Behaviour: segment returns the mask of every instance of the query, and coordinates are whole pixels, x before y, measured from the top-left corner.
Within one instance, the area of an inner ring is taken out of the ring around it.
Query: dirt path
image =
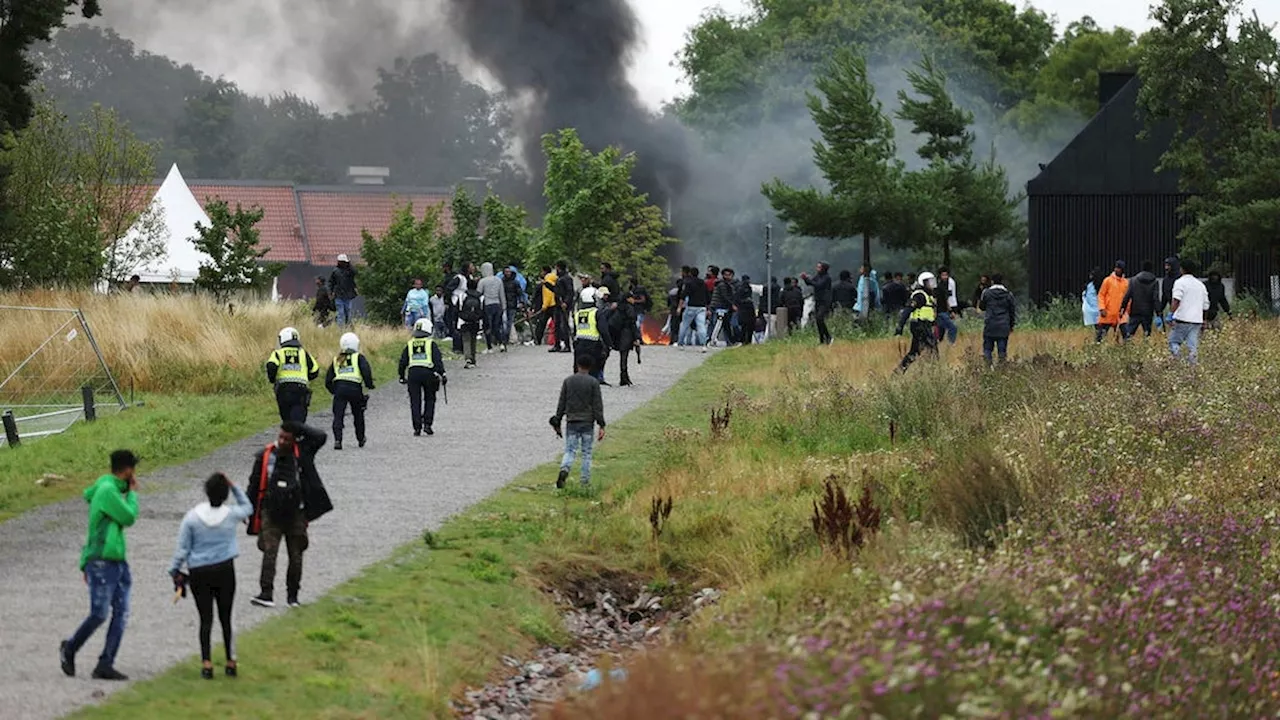
[[[312,600],[459,511],[480,500],[522,472],[557,456],[559,445],[546,424],[571,356],[520,346],[507,354],[480,357],[480,368],[466,372],[450,364],[450,405],[439,405],[435,437],[412,437],[405,391],[391,378],[382,378],[369,406],[369,446],[356,450],[349,417],[345,451],[321,450],[317,463],[337,509],[313,525],[302,591],[302,601]],[[70,635],[87,612],[87,596],[76,566],[86,523],[84,503],[73,501],[42,508],[0,525],[0,702],[4,717],[11,720],[56,718],[122,687],[87,679],[105,638],[105,627],[92,637],[78,657],[79,678],[66,679],[59,670],[56,650],[59,640]],[[197,652],[197,617],[190,602],[171,605],[172,586],[166,572],[182,515],[202,499],[201,482],[211,471],[222,470],[242,484],[250,469],[253,454],[275,436],[273,432],[227,446],[196,462],[142,477],[141,519],[128,532],[129,558],[134,581],[131,618],[116,666],[135,679],[147,679]],[[644,350],[644,364],[632,370],[636,388],[605,388],[606,416],[611,422],[665,390],[706,356],[653,346]],[[250,607],[248,600],[256,591],[260,557],[251,540],[241,535],[236,620],[239,632],[282,611]],[[310,422],[328,428],[328,394],[318,390]],[[276,596],[283,596],[284,553],[282,548]]]

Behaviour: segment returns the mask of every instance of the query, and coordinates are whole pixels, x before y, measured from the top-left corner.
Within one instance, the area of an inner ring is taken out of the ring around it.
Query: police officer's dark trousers
[[[423,367],[413,367],[408,369],[406,377],[406,384],[409,397],[412,425],[415,432],[420,432],[423,428],[431,429],[434,421],[437,393],[440,386],[438,376],[431,369]]]
[[[929,351],[936,356],[938,342],[934,329],[933,323],[920,320],[912,320],[910,324],[912,343],[909,351],[902,361],[899,370],[904,372],[922,352]]]
[[[594,369],[591,374],[599,380],[603,380],[604,347],[602,341],[579,338],[574,341],[574,348],[575,366],[577,358],[584,355],[594,358]]]
[[[364,442],[366,438],[364,395],[361,385],[350,381],[335,381],[334,386],[334,392],[332,409],[333,417],[332,429],[335,442],[342,442],[346,409],[349,405],[351,409],[356,436],[358,442]]]
[[[300,383],[289,382],[277,384],[275,392],[279,413],[282,423],[293,421],[305,423],[307,419],[310,391],[308,387]]]

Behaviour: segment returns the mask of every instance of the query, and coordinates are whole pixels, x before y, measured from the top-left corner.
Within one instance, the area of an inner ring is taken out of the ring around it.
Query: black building
[[[1031,297],[1038,302],[1056,295],[1079,297],[1091,269],[1098,266],[1108,273],[1116,259],[1126,260],[1130,275],[1135,274],[1143,260],[1152,260],[1159,276],[1164,257],[1180,254],[1178,234],[1190,221],[1177,210],[1188,196],[1180,191],[1176,174],[1156,170],[1173,137],[1173,126],[1154,127],[1145,140],[1138,138],[1145,128],[1137,104],[1140,82],[1133,72],[1103,73],[1100,78],[1101,110],[1069,144],[1028,183],[1029,267]],[[1226,259],[1233,265],[1238,290],[1250,290],[1269,294],[1272,263],[1268,258],[1252,255]]]

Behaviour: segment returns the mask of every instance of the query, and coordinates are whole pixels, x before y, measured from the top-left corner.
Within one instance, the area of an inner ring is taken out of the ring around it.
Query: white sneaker
[[[701,351],[701,353],[705,354],[708,351],[706,346],[702,346]]]

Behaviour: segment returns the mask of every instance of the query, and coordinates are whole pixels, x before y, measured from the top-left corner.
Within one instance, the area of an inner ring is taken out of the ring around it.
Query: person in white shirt
[[[1188,362],[1193,365],[1197,363],[1199,341],[1205,313],[1209,307],[1209,296],[1206,286],[1194,275],[1195,265],[1189,261],[1184,261],[1181,268],[1182,274],[1174,284],[1172,294],[1172,315],[1174,324],[1168,339],[1171,354],[1176,358],[1181,357],[1181,348],[1185,344],[1188,351]]]

